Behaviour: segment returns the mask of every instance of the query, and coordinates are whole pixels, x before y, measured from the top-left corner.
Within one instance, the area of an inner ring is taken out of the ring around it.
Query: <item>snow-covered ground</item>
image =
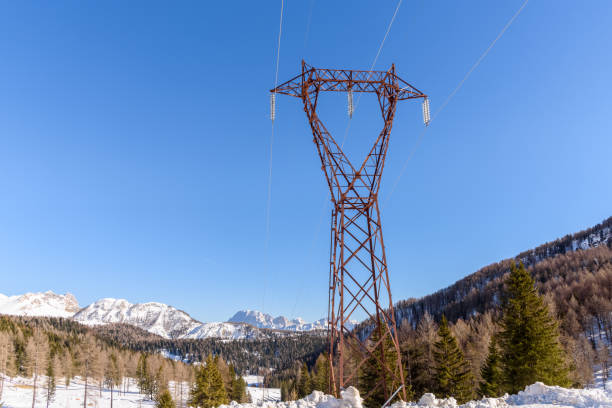
[[[242,377],[248,386],[256,387],[263,383],[264,377],[259,375],[246,375]]]
[[[438,399],[432,394],[425,394],[417,403],[409,403],[401,402],[392,404],[391,408],[407,408],[411,407],[420,408],[510,408],[514,407],[533,408],[565,407],[586,408],[612,408],[612,382],[608,382],[607,391],[600,389],[566,389],[559,387],[547,386],[541,383],[537,383],[529,386],[524,390],[515,395],[506,396],[499,398],[487,398],[476,401],[471,401],[463,405],[458,405],[453,398],[445,399]],[[232,403],[219,408],[257,408],[263,405],[267,408],[363,408],[359,393],[354,387],[350,387],[342,393],[342,399],[337,399],[318,391],[314,392],[305,398],[297,401],[285,402],[270,402],[263,404],[255,402],[248,404]]]
[[[251,397],[251,401],[256,405],[260,405],[262,402],[269,403],[273,403],[280,402],[281,398],[281,390],[278,388],[271,388],[251,387],[247,387],[247,391]]]
[[[3,408],[32,408],[32,395],[33,391],[31,379],[16,377],[18,378],[5,379],[5,384],[3,394],[1,400]],[[84,387],[84,383],[78,379],[71,381],[70,386],[66,387],[62,384],[58,384],[55,396],[53,400],[49,405],[50,408],[79,408],[83,406]],[[153,407],[155,404],[140,394],[132,381],[130,389],[124,394],[120,394],[115,390],[113,393],[113,408],[124,408]],[[87,406],[95,408],[110,407],[110,389],[103,388],[101,395],[97,386],[90,383],[88,387]],[[46,394],[44,389],[39,387],[37,390],[37,395],[35,407],[46,407]]]
[[[586,408],[612,408],[612,381],[609,381],[605,389],[568,389],[536,383],[515,395],[506,396],[499,398],[487,398],[458,405],[454,399],[438,399],[432,394],[426,394],[416,403],[394,403],[390,408],[510,408],[514,407],[533,408],[565,407]],[[220,408],[363,408],[358,391],[351,387],[342,393],[342,399],[337,399],[318,391],[301,400],[288,402],[280,402],[280,389],[248,388],[254,403],[244,404],[231,403]],[[2,400],[2,408],[30,408],[32,404],[32,380],[24,378],[6,379]],[[83,406],[83,396],[84,384],[78,379],[72,382],[69,387],[58,385],[54,399],[49,408],[78,408]],[[139,393],[133,383],[126,394],[114,393],[113,408],[134,408],[153,407],[154,403]],[[100,408],[110,406],[110,390],[103,388],[101,393],[96,386],[90,384],[87,407]],[[44,407],[46,403],[46,396],[43,389],[39,388],[36,407]]]

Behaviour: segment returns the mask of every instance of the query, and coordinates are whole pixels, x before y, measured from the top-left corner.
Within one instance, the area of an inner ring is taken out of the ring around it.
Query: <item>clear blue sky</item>
[[[83,306],[101,297],[123,297],[133,302],[158,301],[172,304],[203,320],[225,320],[238,309],[249,308],[313,319],[326,315],[329,210],[326,187],[300,100],[279,96],[274,144],[269,265],[267,273],[265,242],[270,129],[268,91],[273,85],[280,2],[122,1],[87,2],[77,1],[34,2],[14,1],[0,5],[0,292],[11,295],[31,291],[73,292]],[[383,225],[395,300],[431,293],[490,263],[596,223],[612,214],[611,162],[612,142],[612,3],[606,0],[585,2],[532,0],[432,125],[390,199],[388,195],[422,127],[419,103],[404,102],[398,107],[381,194],[384,200]],[[405,1],[402,5],[375,68],[386,70],[393,61],[402,77],[429,95],[434,112],[523,2],[521,1]],[[316,67],[369,69],[396,6],[396,1],[287,1],[285,7],[279,79],[283,81],[298,73],[302,57]],[[358,107],[347,141],[347,151],[359,153],[380,128],[374,100],[365,96]],[[340,139],[347,123],[345,98],[328,96],[323,119]]]

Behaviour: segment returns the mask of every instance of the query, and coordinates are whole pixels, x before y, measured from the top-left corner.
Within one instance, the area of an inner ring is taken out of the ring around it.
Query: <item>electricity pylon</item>
[[[328,320],[330,349],[329,392],[338,395],[338,391],[349,385],[356,385],[360,368],[370,358],[377,358],[380,371],[378,384],[368,392],[373,393],[382,386],[386,399],[395,388],[404,385],[404,377],[382,233],[378,193],[397,102],[402,100],[422,98],[424,119],[428,124],[429,108],[427,96],[397,76],[394,64],[389,71],[362,71],[313,68],[302,61],[302,73],[271,90],[272,119],[274,119],[275,97],[277,93],[301,98],[309,121],[332,199],[329,304]],[[354,92],[376,93],[385,125],[359,168],[354,166],[320,120],[316,112],[319,93],[332,91],[348,93],[349,115],[353,113],[352,97]],[[367,328],[357,333],[351,329],[350,318],[358,311],[364,311],[369,318]],[[387,361],[389,339],[395,351],[393,361]],[[406,390],[402,387],[402,396],[406,400]]]

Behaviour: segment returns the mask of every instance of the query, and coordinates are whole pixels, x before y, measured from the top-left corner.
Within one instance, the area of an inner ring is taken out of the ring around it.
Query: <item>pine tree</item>
[[[414,400],[418,396],[422,395],[430,390],[431,378],[429,374],[430,367],[427,362],[424,347],[420,344],[409,344],[408,342],[403,344],[402,355],[402,361],[405,362],[405,372],[404,370],[407,393],[407,397],[408,401]]]
[[[151,388],[151,384],[152,380],[149,375],[148,360],[148,356],[145,354],[141,354],[139,358],[138,363],[136,369],[136,377],[137,385],[139,389],[140,393],[147,394]]]
[[[191,392],[190,404],[196,407],[205,408],[213,408],[223,404],[227,404],[228,400],[223,381],[213,357],[209,355],[206,360],[206,364],[200,367],[196,374],[195,383]]]
[[[381,344],[375,348],[368,359],[364,362],[360,370],[359,377],[359,388],[362,393],[367,396],[364,400],[365,407],[374,407],[381,406],[385,403],[387,398],[397,389],[399,385],[395,383],[393,373],[387,370],[383,370],[381,362],[383,359],[392,370],[395,369],[394,365],[397,360],[397,354],[391,338],[388,334],[383,332],[384,339]],[[371,347],[379,342],[381,334],[375,329],[371,336]],[[385,376],[384,381],[381,381],[381,375],[384,371]]]
[[[321,391],[326,393],[330,393],[329,386],[329,361],[327,353],[320,354],[315,363],[314,374],[312,381],[312,386],[313,390]]]
[[[504,392],[515,393],[521,390],[526,386],[538,381],[551,385],[569,386],[569,381],[564,352],[560,346],[558,328],[555,320],[551,315],[547,306],[536,290],[533,279],[521,263],[518,268],[513,265],[505,287],[503,299],[503,313],[500,336],[501,359],[504,376]]]
[[[216,356],[215,361],[216,364],[223,381],[227,395],[231,394],[232,390],[232,381],[234,378],[231,373],[227,364],[223,359]],[[234,375],[235,377],[235,372]]]
[[[435,394],[439,397],[454,397],[460,404],[470,400],[473,394],[472,387],[473,378],[470,367],[458,345],[456,339],[452,334],[448,326],[447,319],[443,315],[438,331],[439,340],[435,343],[435,347],[433,352],[435,363]]]
[[[301,366],[299,381],[298,382],[298,398],[302,398],[308,395],[312,392],[312,385],[308,368],[305,362]]]
[[[32,337],[29,338],[26,348],[26,355],[29,369],[33,376],[33,385],[32,408],[34,408],[37,394],[39,376],[43,374],[47,366],[49,345],[48,344],[48,336],[41,329],[34,329]]]
[[[56,389],[56,378],[61,375],[60,369],[61,370],[60,362],[58,358],[57,354],[56,354],[49,358],[45,374],[46,376],[46,407],[48,408],[50,403],[54,400]]]
[[[155,408],[174,408],[176,407],[169,390],[167,389],[166,389],[157,395],[156,400]]]
[[[110,387],[111,399],[110,403],[110,407],[113,408],[113,401],[114,397],[113,395],[114,387],[120,385],[121,381],[121,375],[120,362],[119,358],[116,353],[112,352],[109,356],[105,370],[104,376],[105,378],[105,383]]]
[[[501,367],[500,355],[497,347],[495,335],[493,336],[490,341],[488,349],[488,354],[484,364],[481,368],[481,372],[482,380],[479,387],[479,394],[483,397],[499,397],[504,394],[502,380],[503,382],[503,375]]]
[[[239,403],[246,402],[246,383],[242,377],[235,377],[232,382],[232,386],[230,399]]]
[[[90,334],[86,334],[81,340],[81,346],[78,351],[79,353],[78,360],[81,366],[81,375],[85,382],[84,386],[83,408],[87,408],[87,403],[88,391],[89,377],[93,375],[97,372],[98,368],[96,365],[96,355],[99,350],[95,338]]]
[[[3,332],[0,332],[0,402],[2,399],[2,395],[3,393],[5,376],[10,376],[11,372],[9,368],[11,366],[14,356],[14,349],[12,340],[9,335]]]

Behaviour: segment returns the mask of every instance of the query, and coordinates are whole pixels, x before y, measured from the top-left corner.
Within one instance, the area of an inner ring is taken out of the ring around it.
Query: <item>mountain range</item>
[[[81,309],[75,297],[69,293],[62,295],[49,291],[42,293],[27,293],[23,295],[13,296],[0,295],[0,314],[27,316],[39,316],[68,318],[89,326],[117,323],[129,324],[168,339],[198,339],[211,338],[234,339],[248,339],[260,337],[261,329],[270,329],[296,332],[326,329],[326,320],[322,319],[312,323],[305,322],[300,318],[290,320],[283,316],[274,317],[257,311],[249,310],[239,311],[226,322],[201,322],[193,318],[187,313],[174,307],[162,303],[154,302],[132,304],[125,299],[103,298]]]
[[[69,318],[86,325],[102,325],[114,323],[122,323],[132,325],[168,339],[199,339],[210,338],[233,339],[251,339],[260,337],[261,329],[281,330],[287,332],[301,332],[324,329],[328,326],[325,318],[311,323],[305,322],[301,318],[291,319],[281,316],[276,317],[253,310],[240,310],[225,322],[201,322],[193,318],[186,312],[165,304],[154,302],[133,304],[123,299],[103,298],[81,309],[73,294],[58,295],[50,291],[42,293],[29,293],[18,296],[7,296],[0,294],[0,314],[57,317]],[[493,287],[499,284],[501,277],[508,272],[510,263],[520,261],[527,266],[533,266],[545,260],[602,246],[612,247],[612,217],[585,231],[569,235],[520,254],[511,260],[507,260],[487,266],[476,272],[437,292],[419,299],[408,299],[398,302],[395,307],[396,319],[400,324],[407,323],[414,327],[426,313],[438,317],[444,314],[450,319],[464,318],[483,312],[492,306],[495,300]]]

